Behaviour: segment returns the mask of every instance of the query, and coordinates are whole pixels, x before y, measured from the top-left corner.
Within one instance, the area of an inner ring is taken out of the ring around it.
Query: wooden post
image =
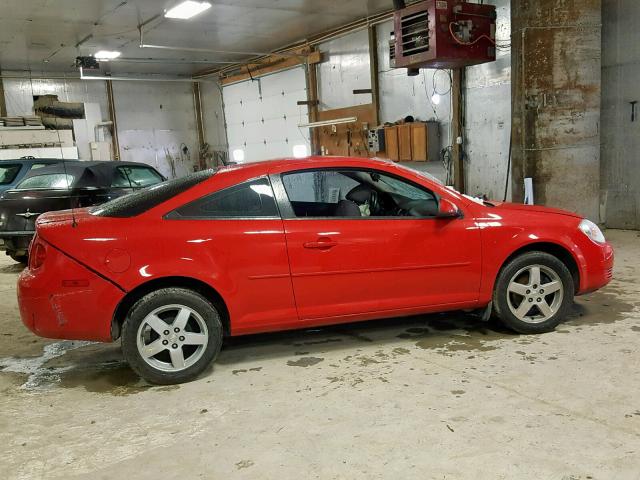
[[[106,80],[107,99],[108,103],[109,113],[109,118],[112,123],[112,129],[111,133],[112,137],[112,145],[114,160],[118,161],[121,159],[120,152],[118,134],[116,113],[112,83],[112,80]]]
[[[205,129],[203,117],[200,84],[199,82],[193,82],[192,84],[194,105],[194,109],[198,142],[198,158],[199,168],[203,169],[207,167],[204,164],[204,159],[200,158],[200,151],[201,153],[206,142],[205,141]]]
[[[314,122],[318,121],[318,93],[317,74],[316,63],[308,62],[305,64],[307,83],[307,96],[309,121]],[[319,134],[318,129],[314,128],[310,130],[311,155],[320,155]]]
[[[374,118],[375,124],[368,127],[373,128],[379,124],[379,92],[378,69],[377,40],[376,26],[373,25],[368,27],[369,41],[370,69],[372,97],[372,102],[375,111]]]
[[[7,116],[6,104],[4,88],[2,76],[2,70],[0,67],[0,116],[2,117]]]
[[[464,162],[462,153],[463,145],[458,143],[458,138],[464,138],[463,133],[462,102],[463,74],[462,69],[454,69],[452,72],[452,134],[453,156],[452,160],[454,172],[454,186],[460,193],[465,193],[464,174]]]

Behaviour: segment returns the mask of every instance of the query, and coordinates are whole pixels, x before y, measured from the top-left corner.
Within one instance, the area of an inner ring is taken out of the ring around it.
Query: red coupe
[[[492,310],[509,327],[522,334],[552,331],[568,312],[574,296],[591,292],[607,284],[612,277],[613,251],[596,224],[570,212],[536,206],[483,201],[460,194],[427,175],[381,160],[316,157],[248,164],[205,171],[149,188],[97,207],[44,214],[37,221],[37,233],[31,245],[29,267],[20,275],[18,295],[22,320],[31,331],[44,337],[112,342],[121,337],[124,355],[134,370],[151,382],[163,384],[187,381],[201,373],[218,356],[224,335],[238,335],[461,309],[483,309],[486,317]]]

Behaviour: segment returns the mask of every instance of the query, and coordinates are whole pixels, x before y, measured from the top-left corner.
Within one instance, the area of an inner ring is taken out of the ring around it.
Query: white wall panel
[[[172,175],[166,151],[176,160],[176,176],[182,176],[193,171],[193,166],[198,156],[198,148],[193,99],[192,85],[188,83],[152,82],[113,82],[114,98],[118,124],[119,140],[122,160],[143,162],[152,165],[168,177]],[[182,143],[188,147],[188,154],[184,155],[181,150]]]
[[[441,142],[441,149],[452,143],[449,134],[451,119],[451,108],[450,83],[448,75],[443,71],[428,69],[421,69],[419,76],[409,77],[406,69],[391,69],[389,62],[389,43],[390,34],[393,30],[393,23],[389,21],[376,26],[377,39],[380,123],[397,121],[410,115],[419,120],[426,121],[436,121],[440,124]],[[434,91],[441,94],[440,103],[436,105],[431,99]]]
[[[245,163],[281,157],[292,157],[294,145],[309,145],[309,130],[297,128],[299,124],[308,122],[307,106],[297,106],[298,101],[307,99],[305,72],[301,66],[285,71],[223,87],[224,106],[230,155],[233,161],[233,150],[244,150]]]
[[[320,102],[319,109],[326,110],[368,104],[372,102],[372,94],[363,94],[353,95],[353,89],[371,89],[370,58],[368,31],[364,29],[332,40],[319,45],[319,50],[323,53],[324,61],[318,65],[317,75],[318,79],[318,93]]]

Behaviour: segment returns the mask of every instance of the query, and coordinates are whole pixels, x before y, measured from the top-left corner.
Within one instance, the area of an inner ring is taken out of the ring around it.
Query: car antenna
[[[72,228],[76,228],[78,224],[77,223],[75,215],[74,204],[72,194],[71,185],[69,184],[67,170],[66,160],[64,157],[64,153],[59,129],[56,129],[58,138],[58,142],[62,161],[64,174],[66,183],[69,190],[69,194],[71,203]]]

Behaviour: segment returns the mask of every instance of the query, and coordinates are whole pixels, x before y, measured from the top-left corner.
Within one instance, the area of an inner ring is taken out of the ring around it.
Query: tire
[[[28,257],[27,255],[23,255],[17,254],[14,252],[7,252],[8,255],[16,262],[21,263],[26,265],[28,262]]]
[[[122,334],[122,349],[125,358],[135,372],[150,383],[166,385],[188,382],[199,376],[217,357],[221,348],[223,336],[223,329],[218,311],[215,306],[201,295],[191,290],[182,288],[163,288],[147,294],[132,306],[123,325]]]
[[[533,334],[553,331],[566,316],[573,302],[574,294],[574,283],[573,278],[566,265],[555,256],[540,251],[532,251],[518,256],[507,263],[501,270],[496,281],[493,298],[493,304],[498,318],[510,329],[523,334]]]

